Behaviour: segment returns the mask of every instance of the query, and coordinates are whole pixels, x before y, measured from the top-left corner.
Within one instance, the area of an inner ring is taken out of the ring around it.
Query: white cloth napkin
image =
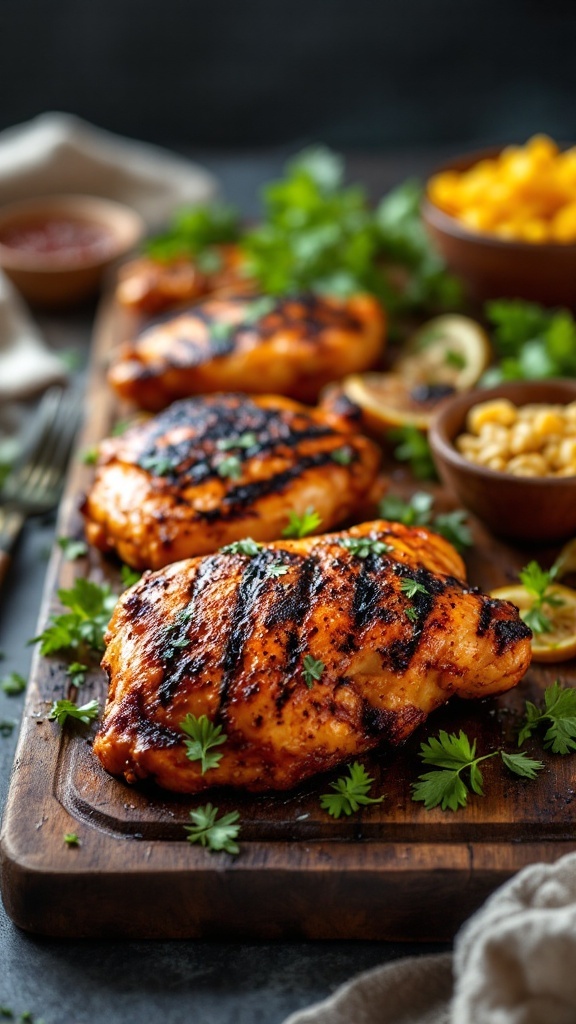
[[[93,194],[121,201],[139,211],[149,227],[154,228],[162,224],[177,207],[208,201],[217,193],[216,181],[211,174],[189,161],[156,147],[119,137],[91,125],[69,114],[46,113],[29,122],[0,132],[0,204],[41,195],[64,193]],[[7,430],[7,399],[19,399],[44,388],[65,376],[61,362],[48,349],[26,308],[4,275],[0,273],[0,429]]]
[[[289,1017],[283,1024],[576,1024],[576,854],[570,854],[552,865],[536,864],[525,869],[500,888],[464,926],[456,938],[454,954],[405,959],[377,968],[349,981],[327,1000]]]

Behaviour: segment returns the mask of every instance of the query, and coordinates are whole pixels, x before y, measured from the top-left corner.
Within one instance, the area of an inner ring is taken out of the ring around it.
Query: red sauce
[[[20,225],[7,226],[0,230],[0,244],[22,252],[37,255],[46,255],[56,260],[68,263],[89,262],[107,258],[114,250],[115,240],[111,231],[103,225],[59,217],[54,217],[29,221]]]

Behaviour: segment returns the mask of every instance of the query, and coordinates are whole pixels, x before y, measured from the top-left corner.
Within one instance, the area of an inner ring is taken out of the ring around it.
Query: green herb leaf
[[[63,536],[58,538],[57,542],[64,554],[65,560],[72,561],[84,556],[88,553],[88,548],[86,542],[72,538]]]
[[[545,604],[551,607],[563,606],[564,602],[550,591],[557,571],[554,566],[548,571],[543,570],[536,561],[531,561],[519,574],[520,580],[534,601],[530,609],[521,612],[521,617],[533,632],[537,634],[552,630],[552,624],[544,609]]]
[[[523,751],[511,754],[502,750],[501,753],[502,760],[506,767],[515,774],[530,779],[534,779],[539,771],[545,767],[542,761],[532,759]]]
[[[42,656],[63,650],[77,651],[85,646],[99,652],[104,650],[104,634],[117,599],[108,584],[100,585],[79,576],[71,589],[62,589],[58,591],[59,600],[70,612],[51,616],[47,628],[38,636],[32,639],[31,643],[40,642],[40,649]]]
[[[401,577],[400,589],[410,600],[418,594],[429,596],[429,592],[426,587],[415,580],[407,577]]]
[[[165,233],[157,235],[148,242],[146,248],[149,255],[158,261],[168,261],[184,256],[195,257],[208,251],[213,256],[212,246],[236,241],[240,232],[240,224],[238,215],[234,208],[224,203],[213,203],[209,205],[196,206],[179,211],[174,217],[169,228]],[[209,272],[204,263],[204,272]]]
[[[65,674],[69,677],[71,685],[78,687],[84,685],[86,673],[88,670],[88,665],[78,662],[72,662],[68,667]]]
[[[239,554],[254,558],[263,547],[263,545],[249,537],[233,542],[220,548],[220,552],[224,554]]]
[[[235,841],[240,831],[239,814],[236,810],[217,819],[218,808],[209,803],[202,807],[198,807],[189,813],[193,824],[189,826],[183,826],[188,833],[187,840],[193,843],[199,843],[204,847],[214,852],[224,851],[234,855],[239,854],[239,846]]]
[[[99,452],[97,447],[93,447],[85,450],[80,456],[80,461],[85,465],[89,466],[94,465],[97,463]]]
[[[289,569],[287,565],[282,564],[280,565],[272,565],[268,567],[266,575],[269,577],[279,577],[284,575],[288,573]]]
[[[134,570],[129,566],[125,564],[122,564],[120,572],[122,582],[125,589],[127,589],[136,584],[141,578],[141,573]]]
[[[440,513],[434,517],[431,525],[433,530],[441,535],[446,539],[460,552],[469,547],[473,546],[473,540],[470,528],[466,521],[466,513],[462,510],[455,510],[448,513]]]
[[[502,299],[487,303],[485,307],[485,317],[493,326],[492,341],[497,353],[501,358],[500,364],[486,373],[482,380],[482,384],[497,384],[503,380],[526,379],[539,379],[547,377],[576,376],[576,322],[570,311],[547,309],[539,305],[519,300]]]
[[[111,436],[115,437],[123,435],[133,424],[133,420],[127,419],[121,419],[114,424],[111,430]]]
[[[262,296],[247,304],[242,315],[242,326],[251,326],[257,323],[276,309],[277,305],[277,301],[270,296]]]
[[[426,436],[414,426],[408,425],[388,432],[388,436],[391,441],[396,443],[394,450],[394,457],[399,461],[408,462],[413,473],[419,480],[433,480],[438,479],[430,447]]]
[[[289,513],[289,522],[282,532],[282,537],[287,538],[302,538],[314,532],[320,526],[322,521],[319,515],[313,507],[309,507],[300,515],[292,510]]]
[[[143,456],[138,460],[138,464],[141,468],[154,475],[160,477],[168,475],[177,469],[177,465],[174,461],[174,458],[164,453],[157,452],[152,454]]]
[[[201,772],[203,776],[207,770],[217,768],[223,756],[223,753],[211,752],[212,748],[225,743],[227,738],[220,725],[215,725],[205,714],[198,717],[188,713],[183,720],[179,723],[180,727],[191,739],[185,741],[187,756],[191,761],[201,761]]]
[[[77,833],[65,833],[63,839],[64,843],[69,847],[76,848],[80,846],[81,842]]]
[[[26,689],[27,681],[21,674],[14,672],[11,672],[0,681],[0,687],[4,693],[10,696],[15,696],[20,694]]]
[[[468,787],[460,774],[468,768],[469,773],[470,787],[479,795],[483,795],[483,777],[478,765],[482,761],[497,755],[497,751],[482,757],[476,757],[476,740],[471,742],[465,733],[461,730],[458,735],[440,731],[438,737],[433,737],[421,744],[420,756],[424,764],[434,765],[439,770],[421,774],[417,783],[413,784],[413,800],[423,802],[427,810],[440,805],[442,809],[455,811],[460,807],[466,806],[468,795]]]
[[[415,492],[407,502],[397,495],[391,494],[386,495],[379,503],[379,514],[381,518],[406,525],[425,525],[430,522],[433,499],[432,495],[425,492]]]
[[[334,449],[331,453],[331,459],[339,465],[346,466],[350,465],[355,458],[355,452],[351,447],[347,446],[340,447],[342,448]]]
[[[413,606],[410,606],[405,609],[405,613],[411,622],[415,622],[418,618],[418,614],[416,610]]]
[[[221,439],[217,441],[216,447],[221,451],[227,451],[239,448],[243,450],[251,448],[258,444],[258,440],[257,435],[252,431],[248,431],[240,435],[227,439]]]
[[[69,718],[77,720],[87,725],[99,715],[99,702],[94,699],[79,707],[75,702],[66,699],[61,699],[54,702],[48,716],[49,720],[56,720],[62,727]]]
[[[355,557],[362,559],[366,559],[369,555],[380,556],[393,550],[392,546],[384,542],[365,536],[360,537],[346,537],[338,538],[336,543],[345,548]]]
[[[306,655],[303,660],[303,675],[306,686],[310,689],[313,687],[314,681],[320,680],[325,668],[325,664],[320,660],[316,660],[310,655]]]
[[[364,767],[358,761],[348,766],[348,775],[340,777],[329,786],[336,792],[321,795],[320,800],[321,807],[326,810],[333,817],[337,819],[343,814],[348,816],[357,811],[362,806],[380,803],[384,800],[384,795],[374,798],[368,795],[374,779],[368,775]]]
[[[241,460],[236,455],[230,455],[218,462],[217,469],[218,475],[222,478],[239,479],[242,474],[242,467]]]
[[[0,735],[5,738],[9,737],[12,733],[15,727],[15,722],[11,720],[5,719],[0,719]]]
[[[564,755],[576,751],[576,688],[564,687],[557,681],[546,689],[544,695],[544,706],[539,708],[531,702],[526,702],[526,721],[519,734],[518,741],[519,746],[532,735],[538,726],[544,724],[548,726],[544,736],[544,745],[546,749],[551,749],[553,753]]]

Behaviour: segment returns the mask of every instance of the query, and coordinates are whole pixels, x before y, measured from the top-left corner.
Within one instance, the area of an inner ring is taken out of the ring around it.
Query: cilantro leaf
[[[320,660],[316,660],[310,655],[306,655],[303,660],[303,675],[306,686],[310,689],[312,688],[314,681],[320,680],[325,668],[325,664]]]
[[[73,561],[88,554],[88,548],[86,542],[73,538],[61,536],[57,540],[58,545],[62,549],[65,559],[69,561]]]
[[[240,831],[239,814],[236,810],[217,819],[218,808],[209,803],[202,807],[198,807],[190,812],[190,818],[194,824],[184,827],[188,834],[187,838],[189,842],[198,843],[214,852],[224,851],[234,855],[239,854],[239,846],[235,841]]]
[[[10,696],[15,696],[20,694],[26,689],[27,681],[21,674],[14,672],[11,672],[0,681],[0,687],[4,693]]]
[[[301,515],[292,510],[289,513],[289,522],[282,532],[282,537],[287,538],[302,538],[315,531],[322,522],[321,518],[314,508],[309,506]]]
[[[360,806],[381,803],[385,795],[375,798],[368,795],[374,779],[368,775],[364,767],[357,761],[348,766],[348,776],[343,776],[330,784],[331,789],[336,792],[321,795],[320,800],[321,807],[326,810],[333,817],[337,819],[343,814],[348,816],[359,810]]]
[[[523,751],[516,753],[508,753],[502,750],[501,755],[502,760],[506,767],[515,774],[530,779],[534,779],[539,771],[543,769],[544,765],[542,761],[532,759]]]
[[[56,720],[62,727],[69,718],[77,720],[87,725],[99,715],[99,702],[94,699],[79,707],[75,702],[66,699],[62,699],[54,701],[48,716],[49,720]]]
[[[544,695],[544,706],[540,708],[531,702],[526,701],[526,720],[519,734],[518,741],[519,746],[532,735],[538,726],[545,724],[547,729],[544,735],[544,746],[553,752],[563,755],[576,751],[576,688],[564,687],[557,681],[546,689]]]
[[[337,539],[336,543],[345,548],[355,557],[365,559],[370,555],[380,556],[393,550],[391,545],[379,540],[365,536],[359,537],[341,537]]]
[[[262,549],[263,545],[249,537],[236,541],[224,546],[219,549],[222,554],[238,554],[253,557]]]
[[[185,740],[187,756],[191,761],[201,761],[201,774],[204,775],[207,770],[217,768],[224,754],[216,752],[210,752],[213,747],[218,746],[226,742],[227,737],[223,732],[222,726],[216,725],[205,715],[197,717],[189,712],[179,724],[181,728],[191,739]]]

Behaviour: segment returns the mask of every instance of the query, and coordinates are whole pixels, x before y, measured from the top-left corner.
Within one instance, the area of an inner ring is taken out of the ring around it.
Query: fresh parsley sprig
[[[526,720],[518,736],[518,746],[523,743],[542,725],[548,726],[544,735],[544,747],[555,753],[563,755],[576,751],[576,688],[564,687],[557,680],[544,691],[544,703],[539,707],[532,702],[526,701]]]
[[[489,369],[482,379],[482,383],[491,386],[505,380],[524,379],[540,379],[548,377],[576,376],[576,319],[567,309],[554,310],[521,300],[498,299],[487,303],[484,310],[486,318],[492,326],[492,341],[500,361],[498,365]]]
[[[201,761],[201,774],[204,775],[208,770],[217,768],[224,753],[212,751],[212,748],[224,744],[227,738],[221,725],[215,725],[205,714],[197,717],[189,712],[179,724],[182,730],[190,739],[185,740],[186,756],[192,761]]]
[[[69,677],[71,686],[79,687],[83,685],[85,681],[86,672],[88,671],[88,667],[86,664],[78,662],[72,662],[68,667],[65,674]]]
[[[150,239],[146,247],[148,254],[158,261],[167,261],[184,256],[208,255],[214,257],[218,255],[213,246],[236,241],[240,233],[240,222],[236,209],[226,204],[217,202],[203,206],[197,206],[179,211],[174,217],[167,231]],[[208,272],[220,269],[220,261],[203,264],[202,269]]]
[[[246,450],[254,447],[258,442],[257,434],[252,431],[247,431],[240,435],[229,438],[219,439],[216,444],[218,451],[228,451],[236,449]]]
[[[473,544],[472,534],[466,520],[466,514],[464,510],[459,509],[446,513],[440,513],[433,516],[434,496],[422,491],[414,493],[407,501],[394,494],[388,494],[379,502],[379,514],[382,518],[410,526],[429,525],[431,529],[443,536],[460,552]]]
[[[560,607],[565,603],[562,599],[550,592],[555,579],[556,571],[554,566],[548,571],[542,569],[537,562],[533,560],[519,572],[519,579],[533,599],[532,606],[526,611],[521,611],[521,616],[533,633],[538,634],[552,630],[551,619],[546,615],[545,606],[552,607]]]
[[[415,425],[407,425],[389,431],[387,436],[395,445],[393,453],[395,458],[399,461],[408,463],[413,474],[418,480],[437,480],[437,475],[428,439]]]
[[[412,800],[423,802],[427,811],[439,805],[444,810],[457,811],[459,807],[466,807],[470,789],[478,795],[483,796],[483,776],[479,766],[481,762],[499,756],[510,771],[524,778],[533,779],[544,766],[542,762],[529,758],[524,751],[512,754],[500,749],[481,756],[476,756],[476,740],[471,741],[461,729],[458,735],[448,733],[442,730],[439,735],[421,744],[420,757],[423,763],[435,766],[435,770],[423,773],[412,787]]]
[[[272,565],[267,568],[266,576],[273,578],[277,578],[287,574],[289,570],[289,566],[284,564],[275,564],[277,565]]]
[[[314,682],[320,680],[325,669],[325,665],[321,660],[317,660],[307,653],[303,659],[303,675],[306,686],[310,689],[313,687]]]
[[[0,681],[0,688],[7,696],[16,696],[22,693],[26,688],[27,683],[25,678],[19,673],[12,671]]]
[[[99,715],[99,702],[95,699],[90,701],[83,705],[79,706],[74,702],[67,699],[61,699],[53,702],[48,718],[57,721],[59,725],[63,726],[69,718],[77,720],[87,725]]]
[[[188,833],[187,840],[192,843],[198,843],[213,852],[225,851],[233,855],[239,854],[239,845],[235,842],[240,832],[239,814],[236,810],[218,818],[218,808],[209,803],[190,811],[190,817],[193,824],[184,827]]]
[[[69,561],[73,561],[85,556],[88,552],[88,548],[86,542],[75,538],[62,536],[57,539],[58,546],[62,549],[65,559]]]
[[[400,589],[410,600],[419,594],[429,596],[430,592],[424,585],[413,579],[408,577],[401,577]]]
[[[384,800],[384,795],[377,797],[372,797],[368,795],[374,781],[359,762],[355,762],[348,766],[348,775],[339,778],[330,784],[331,789],[336,792],[321,795],[320,800],[321,807],[337,820],[343,813],[348,816],[357,811],[362,806],[380,803]]]
[[[100,585],[79,576],[71,589],[59,589],[58,594],[59,600],[69,611],[65,613],[52,615],[46,628],[42,633],[32,639],[30,643],[39,642],[42,656],[65,650],[76,652],[85,647],[98,652],[104,651],[104,634],[118,598],[107,584]]]
[[[309,506],[301,515],[292,510],[289,513],[289,521],[287,525],[283,530],[281,534],[283,538],[302,538],[314,532],[320,526],[322,519],[313,507]]]
[[[236,455],[228,455],[219,461],[216,466],[217,473],[222,478],[236,480],[240,478],[242,474],[242,464],[240,458]]]

